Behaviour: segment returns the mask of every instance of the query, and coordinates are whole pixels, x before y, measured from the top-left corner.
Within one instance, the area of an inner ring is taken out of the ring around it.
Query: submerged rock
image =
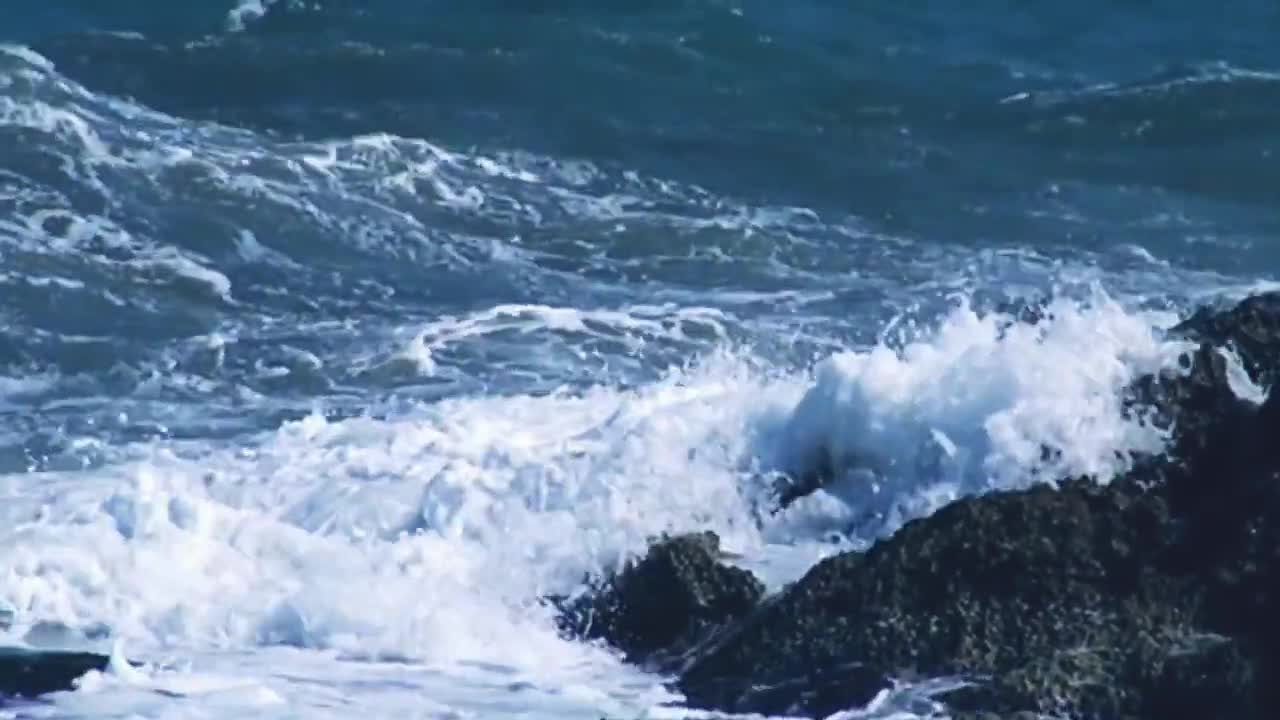
[[[1198,342],[1181,369],[1142,379],[1131,388],[1131,411],[1143,410],[1172,433],[1169,453],[1139,460],[1123,477],[1084,478],[959,500],[928,517],[912,521],[864,553],[849,552],[824,560],[776,596],[758,604],[759,583],[717,563],[715,545],[697,537],[666,540],[598,593],[579,603],[604,622],[581,634],[605,638],[639,660],[676,646],[681,654],[677,686],[695,708],[819,717],[868,703],[893,677],[958,676],[970,683],[942,697],[958,719],[1070,716],[1074,720],[1166,720],[1173,718],[1252,720],[1280,717],[1280,684],[1263,680],[1280,677],[1280,395],[1275,391],[1260,405],[1236,396],[1221,345],[1234,345],[1253,381],[1265,386],[1280,377],[1280,294],[1252,298],[1224,313],[1200,312],[1176,331]],[[710,625],[718,629],[690,643],[690,628]]]
[[[653,545],[644,557],[632,562],[594,591],[572,602],[562,602],[561,628],[571,634],[588,639],[603,639],[624,652],[631,662],[643,662],[656,652],[691,645],[702,636],[726,622],[749,612],[764,595],[764,585],[748,571],[720,563],[719,537],[713,533],[706,532],[666,538]]]
[[[40,650],[30,650],[23,648],[0,648],[0,696],[32,698],[50,693],[74,689],[75,681],[91,671],[102,671],[107,667],[109,660],[107,656],[84,652]]]

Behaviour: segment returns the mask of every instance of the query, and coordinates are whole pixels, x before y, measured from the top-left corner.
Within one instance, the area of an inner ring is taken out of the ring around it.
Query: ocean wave
[[[1204,48],[1197,62],[1141,61],[1094,34],[1018,40],[1028,29],[1010,17],[999,31],[1013,55],[984,50],[976,27],[934,10],[904,25],[901,11],[869,12],[805,1],[786,11],[756,3],[670,2],[645,15],[580,3],[529,6],[379,5],[272,3],[239,31],[171,36],[82,33],[43,38],[34,46],[70,77],[101,93],[130,98],[173,116],[246,128],[277,137],[315,141],[386,134],[457,148],[518,149],[547,157],[583,159],[609,169],[628,168],[653,177],[678,177],[756,205],[768,202],[872,218],[881,234],[926,236],[975,245],[990,238],[1053,237],[1075,232],[1079,219],[1116,212],[1108,189],[1123,185],[1166,212],[1185,205],[1245,202],[1259,207],[1236,220],[1257,233],[1277,183],[1267,152],[1278,103],[1267,71],[1280,61],[1261,53]],[[1068,209],[1050,188],[1082,188],[1082,194]],[[853,21],[861,29],[856,42],[827,29]],[[480,194],[465,191],[446,195],[460,206],[484,202]],[[956,56],[941,62],[931,56],[937,35]],[[1158,19],[1184,33],[1189,17]],[[994,150],[1008,160],[995,168],[985,162]],[[1067,58],[1092,57],[1086,72]],[[1129,233],[1145,218],[1133,217],[1123,229]]]
[[[1190,305],[1255,288],[1275,264],[1270,144],[1276,87],[1271,46],[1240,8],[1233,39],[1199,28],[1182,64],[1164,55],[1162,35],[1197,25],[1196,11],[1160,16],[1133,35],[1097,31],[1100,14],[1054,5],[1053,23],[980,7],[855,8],[823,0],[658,0],[628,7],[575,0],[466,2],[233,0],[188,8],[155,0],[112,9],[86,1],[21,12],[0,51],[0,526],[0,641],[114,650],[115,664],[38,709],[51,715],[170,717],[201,705],[223,715],[389,716],[686,717],[660,679],[624,665],[612,651],[563,639],[544,600],[619,566],[664,532],[715,530],[730,557],[778,589],[833,552],[863,547],[958,498],[1087,474],[1103,482],[1137,455],[1161,452],[1166,435],[1124,410],[1123,388],[1183,349],[1162,332]],[[926,683],[897,689],[849,717],[916,719],[940,712]],[[1260,395],[1231,364],[1239,394]],[[795,483],[824,486],[792,503]]]
[[[1134,242],[1132,252],[1085,253],[1079,246],[980,248],[886,234],[865,218],[784,205],[757,205],[687,182],[519,150],[466,150],[384,133],[313,142],[291,141],[226,125],[185,120],[82,86],[30,49],[8,46],[0,54],[0,74],[11,82],[0,94],[0,133],[13,137],[0,178],[0,251],[6,256],[0,285],[25,316],[0,352],[11,372],[54,373],[70,388],[82,388],[86,372],[116,379],[97,383],[109,397],[148,381],[176,406],[133,411],[179,433],[179,407],[196,399],[228,410],[210,415],[220,427],[240,402],[269,405],[271,419],[303,411],[315,391],[348,408],[359,391],[402,391],[432,397],[485,386],[495,374],[528,389],[652,380],[655,372],[721,346],[742,347],[790,367],[845,346],[875,343],[883,323],[909,309],[924,321],[943,311],[948,294],[995,298],[1068,295],[1103,279],[1113,292],[1152,300],[1233,282],[1215,273],[1180,267]],[[584,330],[568,331],[543,312],[507,313],[511,308],[564,308],[588,318]],[[444,330],[451,322],[473,323],[475,331]],[[205,347],[209,337],[225,338],[218,353]],[[63,302],[79,304],[84,313],[60,313]],[[706,316],[690,324],[685,318],[695,307]],[[862,322],[842,320],[856,306]]]
[[[1042,135],[1053,132],[1069,132],[1078,140],[1107,140],[1126,139],[1159,146],[1220,142],[1227,136],[1232,144],[1270,136],[1280,112],[1280,73],[1252,70],[1220,62],[1183,69],[1172,69],[1151,78],[1125,84],[1109,83],[1078,89],[1018,93],[1002,100],[1003,105],[1031,107],[1030,129]]]
[[[1124,390],[1139,376],[1171,366],[1184,346],[1163,341],[1158,330],[1177,319],[1166,313],[1130,313],[1103,295],[1084,305],[1058,299],[1037,310],[1040,320],[1018,322],[1003,313],[976,313],[964,302],[937,329],[894,349],[883,345],[868,352],[845,352],[829,358],[818,367],[815,385],[771,434],[771,464],[800,481],[816,473],[829,476],[826,492],[848,508],[849,532],[870,532],[873,538],[892,532],[907,520],[927,515],[960,497],[1067,477],[1089,476],[1104,481],[1125,470],[1134,454],[1160,454],[1166,438],[1162,431],[1122,412]],[[830,510],[829,498],[812,499],[819,513]]]
[[[351,660],[411,662],[457,674],[471,662],[496,666],[536,688],[585,681],[616,666],[597,650],[561,639],[540,596],[574,591],[585,575],[615,567],[658,533],[714,529],[732,552],[778,587],[817,559],[845,547],[859,547],[959,496],[1051,479],[1060,473],[1098,473],[1104,480],[1128,452],[1159,449],[1162,436],[1121,413],[1121,386],[1137,374],[1158,367],[1181,346],[1159,339],[1166,315],[1135,314],[1100,296],[1091,304],[1053,303],[1035,325],[962,307],[907,345],[836,356],[809,374],[781,374],[723,354],[636,389],[599,387],[534,395],[494,394],[416,404],[382,416],[339,418],[313,414],[231,448],[202,440],[160,440],[102,449],[110,460],[91,475],[47,472],[36,486],[24,475],[4,475],[6,535],[0,569],[10,580],[6,597],[20,612],[10,635],[21,637],[36,619],[58,618],[75,633],[91,627],[145,655],[178,646],[191,656],[250,648],[323,650]],[[847,470],[840,482],[779,512],[774,505],[776,472],[802,473],[814,461]],[[575,312],[555,324],[580,328],[591,321]],[[92,691],[114,696],[128,688],[107,684]],[[258,679],[276,694],[287,695],[289,686]]]
[[[73,599],[88,620],[108,622],[117,602],[139,603],[140,616],[116,631],[154,642],[169,632],[171,591],[147,581],[148,566],[129,547],[168,553],[172,542],[193,543],[191,583],[208,562],[254,574],[235,597],[224,597],[217,616],[191,617],[190,641],[267,642],[257,631],[297,581],[331,574],[323,568],[285,570],[313,547],[350,556],[347,572],[374,573],[387,588],[435,586],[458,602],[482,586],[499,592],[488,600],[518,607],[543,592],[570,590],[587,571],[603,569],[641,547],[652,533],[713,527],[739,550],[769,541],[822,542],[826,536],[784,517],[769,521],[751,508],[769,501],[771,471],[801,472],[819,448],[835,467],[872,471],[884,497],[900,499],[942,488],[951,497],[1076,473],[1108,474],[1125,452],[1159,449],[1161,437],[1122,416],[1121,395],[1125,381],[1156,367],[1180,346],[1162,344],[1148,319],[1104,302],[1091,308],[1059,302],[1042,324],[1026,325],[962,308],[911,345],[834,357],[812,376],[763,373],[731,355],[707,361],[635,390],[594,388],[579,392],[458,398],[410,408],[392,416],[328,419],[317,414],[289,423],[240,449],[221,449],[194,441],[134,444],[92,480],[76,475],[52,476],[8,506],[18,546],[44,557],[41,543],[77,543],[66,533],[108,534],[83,545],[101,550],[74,561],[100,564],[103,581],[81,588],[77,574],[43,573],[21,604],[40,617],[39,603]],[[340,593],[323,613],[358,614],[329,631],[293,642],[329,644],[347,632],[376,634],[387,651],[430,657],[443,651],[429,625],[412,632],[375,607],[347,606]],[[870,484],[842,500],[854,514],[876,510],[875,488]],[[409,557],[420,572],[458,572],[456,589],[403,573]],[[865,541],[933,508],[916,507],[882,518]],[[265,561],[264,553],[284,553],[269,563],[236,564],[225,553],[243,545]],[[456,561],[439,565],[419,553],[455,553]],[[230,588],[211,578],[200,592],[223,593]],[[15,522],[45,505],[37,525]],[[849,487],[868,478],[850,476]],[[798,518],[816,511],[796,508]]]
[[[233,9],[228,12],[226,22],[228,32],[242,32],[250,23],[264,17],[277,0],[240,0]]]

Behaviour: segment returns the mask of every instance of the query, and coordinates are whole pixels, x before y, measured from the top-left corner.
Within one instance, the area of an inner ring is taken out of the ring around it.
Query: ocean
[[[661,677],[627,665],[612,650],[561,636],[545,596],[573,593],[666,533],[713,529],[739,562],[779,589],[824,556],[869,544],[958,497],[1088,472],[1106,478],[1131,450],[1158,450],[1166,438],[1121,412],[1123,387],[1177,355],[1162,331],[1192,308],[1276,285],[1280,261],[1280,5],[1262,0],[1170,5],[1124,0],[1051,3],[801,0],[224,0],[8,0],[0,14],[0,625],[3,644],[89,648],[138,661],[15,711],[28,718],[693,718]],[[939,712],[924,678],[845,718],[917,720]],[[779,480],[834,461],[860,470],[780,511]]]

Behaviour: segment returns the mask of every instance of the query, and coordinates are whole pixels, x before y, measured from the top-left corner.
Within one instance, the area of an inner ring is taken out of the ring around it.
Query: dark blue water
[[[769,367],[796,371],[832,349],[873,343],[888,320],[905,312],[930,318],[955,292],[989,305],[1080,291],[1094,283],[1127,303],[1181,307],[1213,289],[1269,279],[1280,267],[1280,147],[1280,9],[1272,2],[1190,3],[1175,10],[1149,2],[1009,3],[663,0],[628,3],[370,0],[250,4],[12,0],[0,39],[34,53],[0,59],[0,374],[9,378],[0,468],[40,467],[71,451],[68,438],[231,437],[306,412],[319,397],[337,414],[413,399],[640,383],[715,348],[740,348]],[[395,353],[421,333],[434,349],[432,373]],[[588,314],[571,329],[548,320],[547,307]]]

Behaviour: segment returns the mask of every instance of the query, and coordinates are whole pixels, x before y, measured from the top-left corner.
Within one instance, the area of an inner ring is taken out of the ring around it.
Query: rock
[[[0,648],[0,696],[32,698],[54,692],[74,689],[74,681],[93,670],[101,671],[106,668],[109,660],[106,656],[84,652],[29,650],[22,648]]]
[[[1233,637],[1240,650],[1255,659],[1257,674],[1261,677],[1280,677],[1280,618],[1276,615],[1280,604],[1280,473],[1273,468],[1269,472],[1257,474],[1250,484],[1237,484],[1232,494],[1237,504],[1221,497],[1205,503],[1208,510],[1204,516],[1196,515],[1188,533],[1186,554],[1198,560],[1200,581],[1206,591],[1205,623],[1208,628]],[[1274,683],[1260,683],[1261,705],[1273,709],[1280,708],[1280,688]]]
[[[944,699],[952,710],[1017,714],[1016,708],[1035,707],[1056,717],[1126,719],[1196,718],[1234,720],[1265,717],[1257,712],[1256,661],[1236,642],[1224,637],[1189,631],[1168,633],[1154,642],[1152,637],[1135,637],[1132,647],[1071,647],[1032,661],[1028,666],[994,676],[983,683],[945,695]],[[1120,675],[1113,672],[1116,667],[1126,668]]]
[[[748,571],[728,566],[720,562],[719,538],[714,533],[706,532],[663,539],[652,546],[643,558],[629,563],[623,570],[586,595],[572,602],[561,602],[561,628],[573,635],[589,639],[603,639],[624,652],[631,662],[643,662],[659,650],[674,651],[693,644],[703,635],[732,619],[745,616],[764,596],[764,585]]]
[[[1152,424],[1171,433],[1171,442],[1164,459],[1185,465],[1187,475],[1196,473],[1200,462],[1209,459],[1206,453],[1224,437],[1229,437],[1237,428],[1242,427],[1257,409],[1253,404],[1236,396],[1230,386],[1226,359],[1210,345],[1201,345],[1182,358],[1181,368],[1139,378],[1127,391],[1126,409],[1129,413],[1143,417]]]
[[[733,678],[712,680],[698,686],[696,695],[689,698],[696,705],[734,713],[755,713],[770,716],[801,716],[824,718],[843,710],[865,706],[872,701],[881,690],[891,687],[892,682],[884,673],[862,663],[855,662],[832,667],[814,668],[787,678],[771,678],[767,681],[745,685]]]
[[[1172,440],[1167,453],[1158,457],[1141,459],[1133,470],[1115,482],[1160,492],[1167,498],[1171,511],[1181,519],[1183,536],[1176,558],[1186,571],[1213,566],[1232,553],[1237,553],[1255,530],[1249,518],[1256,518],[1276,485],[1267,478],[1271,469],[1280,468],[1280,446],[1272,440],[1280,435],[1280,394],[1274,394],[1260,406],[1236,396],[1227,380],[1226,360],[1212,348],[1204,344],[1186,357],[1183,372],[1144,378],[1131,387],[1133,402],[1149,408],[1153,422],[1172,431]]]
[[[1145,694],[1144,717],[1155,718],[1189,717],[1199,720],[1233,720],[1262,717],[1259,673],[1254,661],[1242,649],[1240,643],[1226,637],[1206,635],[1193,639],[1187,647],[1178,649],[1166,657],[1158,673]]]
[[[1189,373],[1148,380],[1142,387],[1164,416],[1176,418],[1174,444],[1169,454],[1139,466],[1125,481],[1141,478],[1140,484],[1162,493],[1179,525],[1179,537],[1168,557],[1176,568],[1191,575],[1207,596],[1202,616],[1211,628],[1230,634],[1246,634],[1261,641],[1260,651],[1280,647],[1280,625],[1271,619],[1272,609],[1280,604],[1280,454],[1280,391],[1272,392],[1260,406],[1236,397],[1226,383],[1224,358],[1202,345],[1189,359]],[[1280,358],[1255,358],[1257,371],[1270,374],[1280,368]],[[1251,320],[1260,324],[1255,305]],[[1280,302],[1268,306],[1280,310]]]
[[[1269,387],[1280,378],[1280,293],[1271,292],[1252,295],[1227,310],[1207,307],[1199,309],[1189,318],[1172,329],[1171,334],[1188,338],[1198,342],[1232,349],[1239,355],[1246,370],[1256,383]]]
[[[914,521],[864,554],[848,553],[825,560],[702,654],[680,678],[679,687],[696,707],[767,713],[770,708],[753,705],[756,685],[796,687],[821,686],[823,669],[859,663],[887,674],[960,675],[995,678],[967,694],[981,700],[961,709],[1056,712],[1068,710],[1080,717],[1115,718],[1140,706],[1132,666],[1142,664],[1142,653],[1157,655],[1191,621],[1199,596],[1187,582],[1149,569],[1174,540],[1173,523],[1161,498],[1150,494],[1127,494],[1078,479],[1057,490],[1046,486],[961,500],[924,519]]]

